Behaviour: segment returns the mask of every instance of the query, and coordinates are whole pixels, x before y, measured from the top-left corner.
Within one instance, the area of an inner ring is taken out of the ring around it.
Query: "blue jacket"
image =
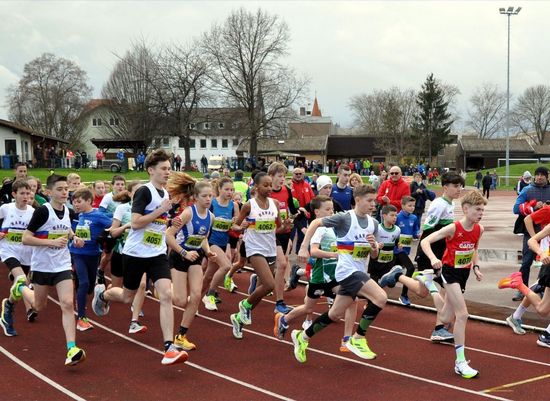
[[[545,202],[550,199],[550,185],[538,186],[532,183],[525,187],[519,194],[513,207],[513,213],[519,215],[520,213],[520,205],[526,202],[533,200]]]
[[[402,234],[411,235],[415,238],[419,238],[420,228],[420,224],[416,215],[410,214],[403,210],[398,213],[396,224],[400,229]],[[400,253],[404,252],[410,254],[411,248],[405,247],[400,249],[397,247],[395,247],[394,253]]]

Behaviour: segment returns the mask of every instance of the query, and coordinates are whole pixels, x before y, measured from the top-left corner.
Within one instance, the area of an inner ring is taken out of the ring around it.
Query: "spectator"
[[[291,191],[292,197],[298,200],[300,208],[304,208],[314,198],[314,194],[309,184],[304,180],[305,172],[304,168],[295,168],[293,171],[293,175],[291,187]],[[307,228],[307,217],[303,214],[299,214],[294,221],[295,226],[294,230],[298,235],[296,245],[296,249],[299,250],[304,238],[304,232],[299,228],[303,227]],[[294,232],[292,234],[292,238],[294,238]]]
[[[103,168],[104,153],[103,153],[101,149],[98,149],[98,151],[96,153],[97,168],[99,169]]]
[[[341,204],[344,210],[349,210],[354,206],[353,191],[352,189],[349,185],[348,186],[351,174],[351,170],[349,166],[345,164],[341,164],[338,170],[337,181],[333,186],[331,197],[337,201]]]
[[[489,198],[489,193],[492,186],[492,178],[489,172],[490,171],[487,171],[485,176],[482,179],[483,196],[485,196],[488,200]]]
[[[203,153],[203,155],[201,158],[201,172],[205,174],[208,172],[208,161],[205,155]]]
[[[377,202],[382,206],[392,204],[400,211],[401,209],[401,198],[404,196],[411,196],[409,185],[403,180],[401,168],[397,166],[390,167],[390,177],[387,181],[382,182],[378,190]]]
[[[11,203],[13,199],[12,190],[12,186],[14,181],[18,179],[23,179],[27,178],[27,165],[24,163],[16,163],[14,167],[15,177],[11,180],[6,181],[2,186],[0,190],[0,203],[3,204],[7,203]]]
[[[121,162],[123,162],[125,158],[125,154],[123,149],[121,149],[117,152],[117,156],[116,154],[117,159]]]
[[[496,189],[498,182],[498,176],[496,170],[493,170],[493,173],[491,175],[492,182],[491,185],[491,189],[496,190]]]
[[[531,183],[531,179],[532,177],[530,172],[529,171],[525,171],[519,181],[516,187],[516,193],[519,195],[520,192],[527,186]]]
[[[178,153],[175,158],[175,169],[176,171],[180,171],[181,169],[182,159],[180,155]]]
[[[411,195],[415,200],[415,208],[413,213],[417,218],[420,225],[422,217],[425,210],[426,202],[428,199],[431,200],[435,199],[435,193],[427,189],[425,185],[422,180],[422,176],[419,172],[415,172],[413,177],[415,177],[413,181],[410,185],[410,191]]]
[[[138,171],[144,171],[144,168],[145,156],[142,150],[140,152],[136,158],[137,167]]]
[[[475,185],[477,189],[479,189],[481,188],[481,184],[483,176],[481,170],[479,170],[476,172],[475,179]]]

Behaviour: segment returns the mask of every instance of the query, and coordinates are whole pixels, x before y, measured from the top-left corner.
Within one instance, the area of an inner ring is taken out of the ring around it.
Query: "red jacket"
[[[378,190],[377,202],[381,205],[385,205],[385,203],[382,199],[383,196],[387,196],[390,200],[390,203],[396,207],[399,212],[401,209],[401,198],[404,196],[410,196],[410,185],[401,178],[395,183],[390,179],[383,181]]]
[[[305,207],[315,196],[311,188],[309,183],[304,180],[298,182],[292,181],[291,190],[292,196],[298,200],[300,207]]]

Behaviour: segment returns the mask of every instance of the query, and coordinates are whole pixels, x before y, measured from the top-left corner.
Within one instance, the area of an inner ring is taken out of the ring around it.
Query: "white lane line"
[[[250,389],[273,397],[285,401],[296,401],[293,399],[285,396],[241,380],[232,377],[212,370],[188,361],[184,364],[207,373]],[[108,332],[126,340],[163,356],[163,352],[157,349],[128,336],[118,332],[94,320],[88,319],[97,327],[99,327]],[[50,296],[47,297],[59,306],[59,302]]]
[[[27,371],[56,389],[71,398],[78,401],[87,401],[83,398],[64,387],[60,384],[47,377],[23,361],[18,358],[7,350],[4,347],[0,346],[0,352]]]
[[[470,347],[464,347],[468,350],[509,359],[550,367],[550,363],[529,359],[501,353]],[[371,328],[385,332],[403,336],[429,342],[431,342],[431,340],[425,337],[418,336],[412,334],[384,328],[375,325],[371,325],[370,328]],[[275,302],[271,300],[265,298],[261,300],[268,303],[275,304]],[[249,295],[238,291],[234,292],[245,296]],[[443,345],[449,345],[451,344],[440,343]],[[321,314],[317,312],[313,313],[317,315]],[[359,324],[356,321],[355,324]]]

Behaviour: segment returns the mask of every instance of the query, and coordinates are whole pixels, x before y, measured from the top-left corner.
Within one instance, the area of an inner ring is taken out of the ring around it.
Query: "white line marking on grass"
[[[27,371],[56,389],[71,398],[78,401],[87,401],[83,398],[64,387],[60,384],[47,377],[8,351],[4,347],[0,346],[0,352]]]

